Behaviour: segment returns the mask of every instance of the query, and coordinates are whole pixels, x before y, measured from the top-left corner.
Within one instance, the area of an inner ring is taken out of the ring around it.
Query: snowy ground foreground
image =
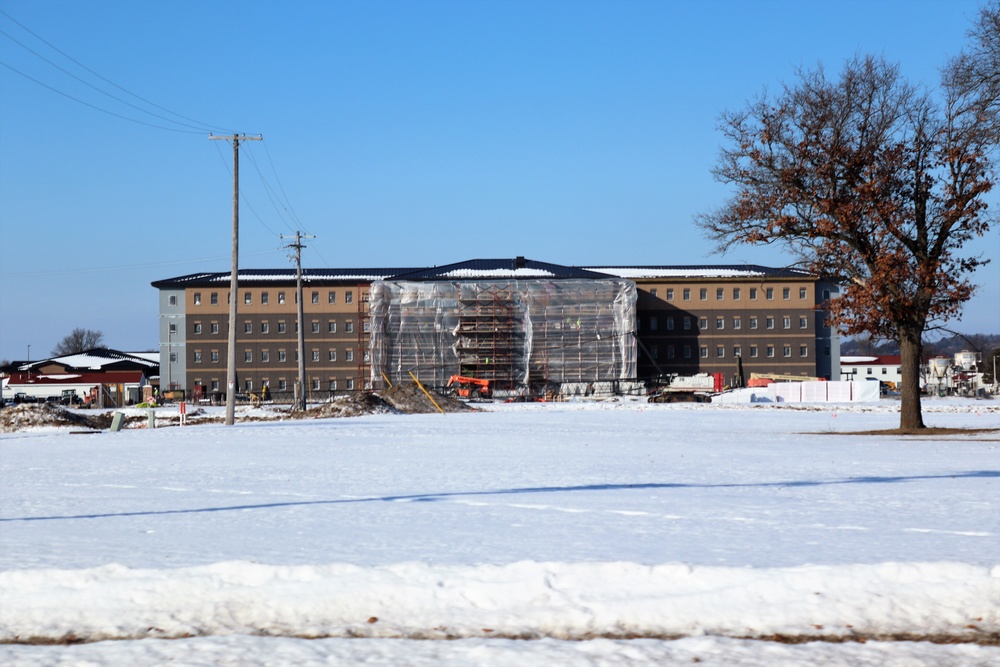
[[[85,435],[39,430],[0,436],[0,642],[97,642],[83,645],[2,645],[0,664],[292,664],[535,665],[704,664],[985,665],[1000,663],[1000,432],[917,439],[843,434],[898,425],[894,403],[786,407],[583,403],[548,405],[497,405],[475,414],[418,415],[141,430]],[[1000,405],[986,401],[930,400],[924,418],[932,426],[1000,429]],[[779,637],[805,644],[747,640]],[[969,642],[944,646],[927,640]]]

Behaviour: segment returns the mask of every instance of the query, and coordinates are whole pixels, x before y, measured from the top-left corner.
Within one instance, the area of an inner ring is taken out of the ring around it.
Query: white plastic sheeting
[[[636,377],[636,286],[631,280],[617,279],[507,280],[413,282],[409,281],[379,281],[372,284],[369,305],[371,321],[371,379],[374,386],[410,379],[411,371],[422,383],[435,387],[444,387],[453,374],[494,380],[494,389],[514,393],[570,382],[589,383],[631,379]]]
[[[763,387],[738,389],[712,397],[712,403],[764,403],[859,402],[878,401],[880,397],[879,383],[868,381],[809,381],[805,382],[791,382],[773,383]]]

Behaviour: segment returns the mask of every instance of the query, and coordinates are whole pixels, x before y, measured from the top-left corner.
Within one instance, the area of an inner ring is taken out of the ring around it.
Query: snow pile
[[[907,639],[1000,644],[1000,570],[952,563],[919,563],[762,569],[697,567],[681,564],[647,566],[634,563],[534,563],[464,566],[409,563],[370,568],[341,564],[318,566],[273,566],[241,562],[225,562],[206,566],[168,570],[132,569],[114,565],[82,570],[14,570],[0,573],[0,642],[90,641],[242,634],[301,637],[446,639],[479,637],[584,639],[601,638],[672,638],[707,635],[801,641],[808,638],[834,640]]]

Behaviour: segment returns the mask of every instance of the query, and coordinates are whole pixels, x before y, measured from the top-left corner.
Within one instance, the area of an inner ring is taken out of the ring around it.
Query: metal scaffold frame
[[[381,281],[371,284],[370,376],[374,387],[383,385],[383,375],[392,382],[406,380],[412,371],[423,384],[444,388],[452,374],[493,381],[496,391],[517,394],[554,384],[603,382],[633,379],[636,371],[635,313],[636,295],[635,283],[622,279],[569,279],[559,280],[432,281],[428,282]]]

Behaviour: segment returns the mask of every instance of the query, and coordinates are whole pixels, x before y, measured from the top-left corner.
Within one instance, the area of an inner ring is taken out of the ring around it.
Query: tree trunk
[[[901,399],[900,418],[900,430],[915,430],[925,428],[922,418],[920,387],[920,368],[922,353],[922,345],[920,333],[911,333],[901,332],[899,338],[901,357],[901,382],[900,395]]]

